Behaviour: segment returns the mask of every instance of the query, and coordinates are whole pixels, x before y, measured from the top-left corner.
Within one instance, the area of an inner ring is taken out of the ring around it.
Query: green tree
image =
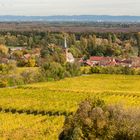
[[[140,31],[137,35],[137,41],[138,51],[138,55],[140,58]]]
[[[77,76],[81,74],[80,71],[80,65],[77,63],[71,63],[67,62],[65,65],[65,68],[68,73],[73,77],[73,76]]]
[[[111,34],[108,34],[108,39],[109,45],[112,45],[112,38]]]
[[[114,33],[112,36],[112,42],[115,43],[117,39],[116,35]]]
[[[50,44],[46,46],[41,49],[41,57],[47,60],[47,62],[51,62],[54,61],[58,63],[62,63],[61,64],[65,63],[65,52],[61,47],[54,44]]]
[[[47,63],[43,64],[41,68],[42,74],[43,75],[45,76],[48,81],[50,79],[57,80],[64,78],[64,71],[65,71],[61,64],[54,62],[50,62],[52,63]]]

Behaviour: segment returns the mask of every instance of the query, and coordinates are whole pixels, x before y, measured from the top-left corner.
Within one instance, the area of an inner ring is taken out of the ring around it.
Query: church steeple
[[[67,47],[67,41],[66,36],[64,40],[64,46],[66,50]]]
[[[73,56],[72,53],[71,53],[68,51],[67,40],[65,36],[64,41],[64,45],[66,56],[66,62],[73,63],[75,61]]]

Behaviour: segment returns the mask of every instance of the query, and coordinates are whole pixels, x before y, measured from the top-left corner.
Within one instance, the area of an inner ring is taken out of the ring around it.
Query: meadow
[[[83,75],[83,76],[71,78],[67,78],[59,81],[46,82],[20,86],[13,88],[6,88],[0,89],[0,124],[1,128],[0,129],[0,139],[6,140],[8,139],[12,140],[25,139],[31,139],[31,140],[35,139],[40,140],[40,139],[53,140],[57,140],[59,134],[62,130],[63,124],[65,117],[76,112],[79,103],[87,98],[95,99],[93,98],[100,98],[104,100],[108,104],[123,104],[127,108],[131,107],[132,108],[140,108],[140,76],[116,75]]]

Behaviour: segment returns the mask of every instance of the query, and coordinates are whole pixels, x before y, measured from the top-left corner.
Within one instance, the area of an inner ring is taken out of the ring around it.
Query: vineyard
[[[35,115],[20,114],[2,113],[0,113],[0,126],[1,124],[0,131],[0,135],[1,139],[15,139],[19,140],[26,139],[41,139],[45,140],[52,139],[57,139],[63,125],[64,119],[64,117],[63,116],[55,117],[45,116],[39,115],[33,116]]]
[[[45,140],[57,140],[59,134],[62,130],[63,124],[66,116],[72,114],[78,109],[78,105],[81,101],[87,98],[98,98],[104,99],[107,104],[125,104],[126,107],[135,107],[140,108],[140,76],[112,75],[91,75],[89,76],[84,76],[72,78],[67,78],[60,81],[41,83],[34,84],[16,87],[17,88],[10,88],[0,89],[0,134],[0,139],[7,140],[7,139],[14,140],[25,139],[38,140],[42,139]]]

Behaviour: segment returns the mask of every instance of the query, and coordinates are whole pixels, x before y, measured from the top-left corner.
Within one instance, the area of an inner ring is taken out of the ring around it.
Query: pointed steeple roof
[[[64,43],[64,47],[67,48],[67,40],[65,36]]]

